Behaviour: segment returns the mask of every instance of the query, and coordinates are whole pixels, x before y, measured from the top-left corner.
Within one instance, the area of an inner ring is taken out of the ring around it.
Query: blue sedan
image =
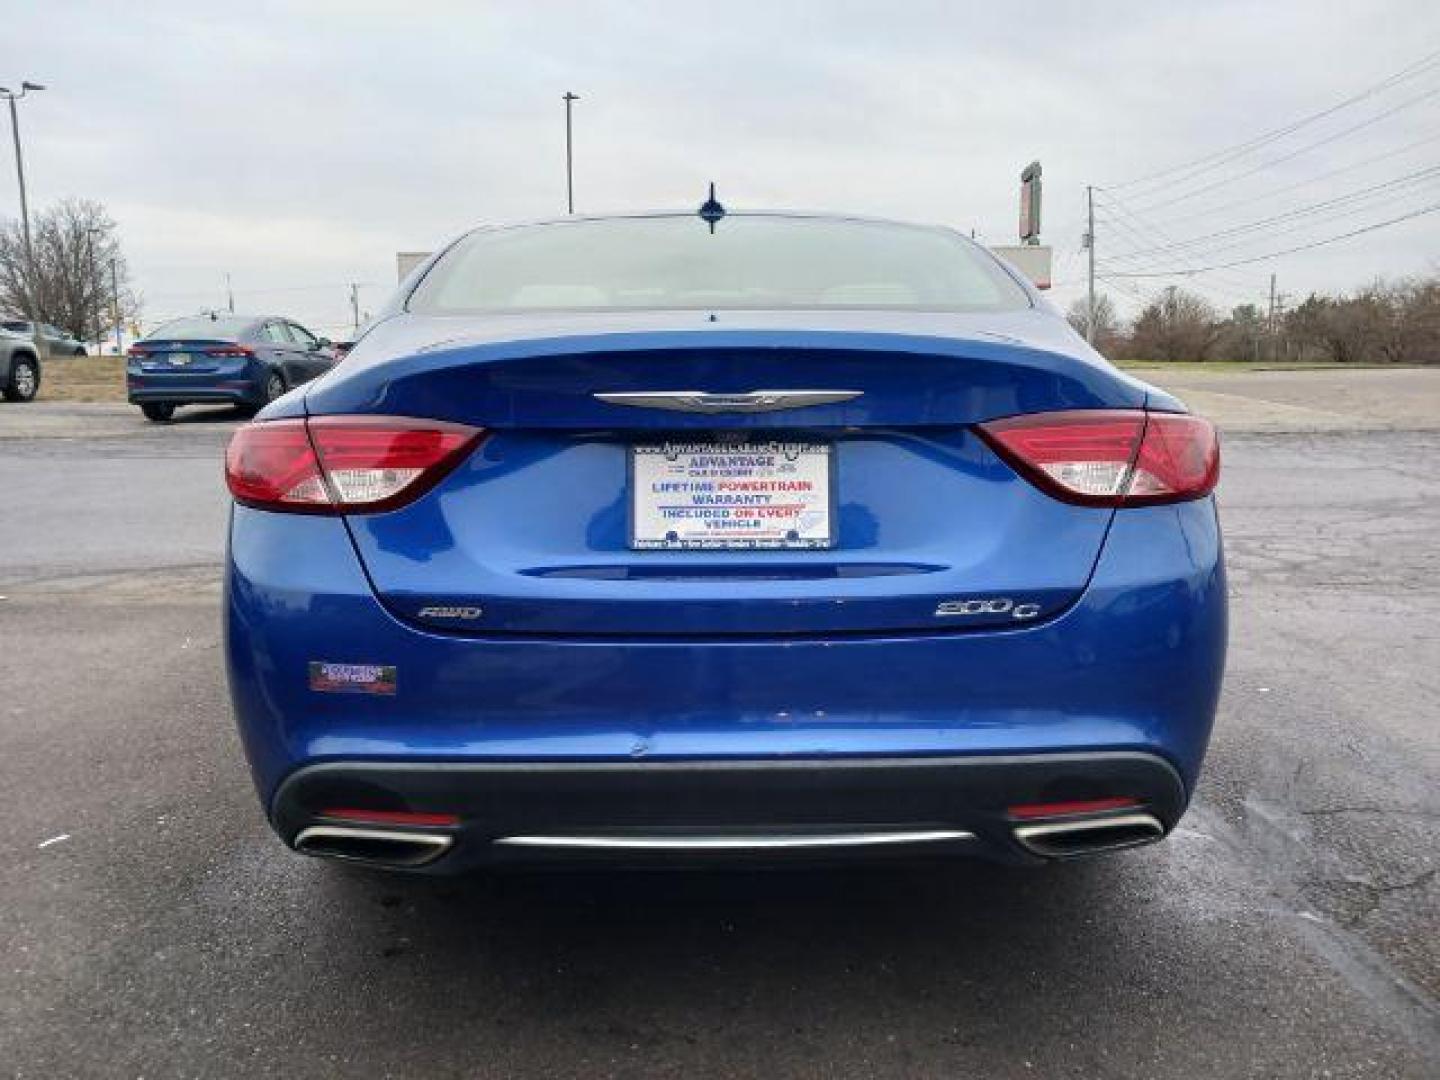
[[[188,404],[230,404],[253,413],[291,389],[329,370],[340,356],[326,339],[285,318],[206,314],[169,321],[130,348],[127,357],[127,397],[152,421],[170,420],[178,406]]]
[[[702,212],[585,218],[475,230],[413,273],[339,368],[270,406],[233,437],[225,465],[233,500],[226,598],[228,684],[265,815],[284,842],[306,854],[431,873],[513,862],[597,860],[626,863],[960,855],[1033,863],[1155,842],[1177,825],[1196,787],[1222,683],[1227,599],[1214,492],[1220,466],[1215,430],[1170,396],[1111,367],[1010,268],[953,230],[847,217],[724,211],[711,203]]]

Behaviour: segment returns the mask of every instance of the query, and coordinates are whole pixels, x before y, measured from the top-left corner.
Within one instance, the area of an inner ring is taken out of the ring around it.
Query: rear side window
[[[266,324],[261,333],[263,339],[272,343],[291,346],[294,342],[288,330],[283,323],[271,322]]]
[[[673,309],[883,309],[993,312],[1029,308],[1028,294],[986,253],[949,230],[845,219],[731,214],[711,229],[695,215],[599,219],[510,228],[471,234],[444,255],[411,295],[408,306],[411,311],[442,313],[542,310]]]

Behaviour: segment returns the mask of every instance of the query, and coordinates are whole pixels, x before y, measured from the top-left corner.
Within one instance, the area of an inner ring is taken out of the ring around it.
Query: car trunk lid
[[[986,332],[949,336],[763,328],[721,332],[662,330],[506,340],[463,335],[382,364],[349,361],[308,396],[311,414],[359,412],[430,417],[472,424],[490,433],[471,457],[418,502],[396,511],[347,518],[358,551],[380,598],[402,618],[448,633],[667,636],[836,634],[1021,628],[1054,616],[1084,591],[1113,511],[1062,504],[1018,477],[972,430],[972,424],[999,416],[1063,408],[1141,407],[1144,389],[1115,372],[1036,343]],[[773,482],[789,451],[808,455],[805,475],[823,488],[827,513],[805,547],[787,541],[743,550],[643,544],[661,533],[637,533],[637,486],[660,475],[636,464],[645,455],[689,454],[722,468],[737,455],[747,481]]]

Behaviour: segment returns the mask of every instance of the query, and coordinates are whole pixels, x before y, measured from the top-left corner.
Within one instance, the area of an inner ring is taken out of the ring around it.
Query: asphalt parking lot
[[[1034,871],[967,865],[761,873],[534,875],[453,881],[388,878],[287,853],[262,822],[228,714],[220,662],[219,573],[227,504],[218,462],[234,416],[196,411],[171,426],[148,425],[123,405],[0,405],[0,836],[9,866],[0,881],[0,1067],[14,1076],[544,1076],[1435,1077],[1440,1064],[1440,510],[1440,370],[1221,375],[1147,373],[1222,422],[1226,470],[1221,491],[1234,605],[1226,691],[1202,788],[1184,825],[1162,846]]]

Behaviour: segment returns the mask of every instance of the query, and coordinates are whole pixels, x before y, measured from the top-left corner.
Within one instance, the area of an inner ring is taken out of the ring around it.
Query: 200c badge
[[[1016,603],[1012,598],[989,598],[987,599],[961,599],[946,601],[939,604],[934,613],[937,617],[956,616],[1001,615],[1008,613],[1016,620],[1026,620],[1034,618],[1040,613],[1040,605],[1029,602]]]

